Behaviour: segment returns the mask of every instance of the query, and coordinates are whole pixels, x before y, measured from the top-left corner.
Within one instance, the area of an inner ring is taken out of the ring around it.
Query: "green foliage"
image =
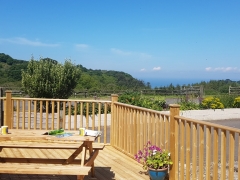
[[[119,101],[120,102],[133,105],[138,106],[140,106],[142,103],[141,94],[137,92],[133,92],[127,91],[118,97],[120,98],[118,99]]]
[[[133,90],[137,92],[144,90],[151,90],[151,85],[149,82],[145,83],[144,81],[133,78],[131,75],[126,73],[117,71],[95,70],[85,68],[81,65],[75,66],[82,72],[81,76],[77,80],[77,84],[74,90],[76,93],[85,91],[92,92],[101,92],[109,95],[108,91],[119,93],[117,92],[128,90]],[[20,88],[21,86],[21,79],[22,81],[21,70],[26,71],[28,65],[28,61],[14,59],[10,56],[0,52],[0,84],[4,87],[8,86]],[[216,96],[228,94],[228,90],[229,86],[234,87],[240,87],[240,81],[232,81],[227,79],[225,80],[211,80],[207,82],[205,81],[198,83],[189,84],[188,86],[203,86],[205,95],[212,95]],[[159,88],[155,87],[154,95],[159,94],[170,95],[174,95],[174,92],[184,88],[180,85],[174,86],[170,82],[170,85]],[[227,102],[221,98],[220,100],[224,105],[224,107],[230,107],[231,101]],[[57,61],[52,61],[56,64],[58,64]],[[153,92],[149,91],[148,95]]]
[[[240,96],[238,97],[236,97],[233,104],[233,107],[238,108],[240,108]]]
[[[87,90],[88,92],[97,91],[117,91],[129,89],[139,90],[147,87],[143,81],[135,79],[129,74],[123,72],[115,71],[97,70],[87,69],[81,65],[77,65],[76,68],[82,72],[80,78],[77,79],[77,84],[73,91],[78,92]],[[26,71],[29,62],[21,60],[14,59],[10,56],[0,52],[0,81],[1,85],[6,87],[8,84],[15,83],[19,89],[21,86],[22,75],[21,72],[22,70]],[[58,64],[58,61],[52,60],[54,64]],[[16,82],[21,82],[16,84]],[[49,59],[51,58],[46,58]]]
[[[155,97],[141,97],[141,94],[137,92],[126,92],[119,96],[119,102],[120,102],[137,106],[160,111],[164,109],[162,108],[166,108],[166,104],[165,100],[156,99]]]
[[[13,85],[14,87],[19,86],[20,88],[21,84],[22,83],[16,83],[21,81],[21,70],[25,70],[27,69],[28,61],[18,60],[14,59],[10,56],[3,53],[0,53],[0,74],[1,74],[0,78],[0,82],[2,86],[7,86],[10,84],[15,84]]]
[[[80,75],[80,71],[72,64],[70,60],[66,60],[64,64],[60,64],[56,61],[48,58],[42,59],[42,58],[38,61],[32,59],[30,60],[26,71],[22,71],[22,83],[23,89],[30,97],[41,98],[58,98],[65,99],[69,97],[72,93],[77,84],[77,81]]]
[[[99,112],[98,103],[93,103],[83,102],[82,105],[83,113],[82,115],[86,116],[88,114],[88,115],[92,115],[93,114],[98,115]],[[76,115],[81,115],[81,105],[79,102],[77,105],[76,111]],[[105,112],[105,104],[101,104],[100,113],[100,114],[104,114]],[[106,113],[110,113],[111,111],[111,106],[110,104],[106,104]],[[72,104],[71,106],[71,115],[74,115],[75,113],[75,108]],[[66,110],[66,116],[69,112],[69,107],[67,107]],[[87,112],[88,110],[88,113]]]
[[[180,110],[196,110],[200,109],[199,105],[193,102],[189,101],[186,101],[184,100],[180,102]]]
[[[122,72],[114,71],[94,70],[90,69],[89,71],[81,66],[78,66],[81,70],[83,72],[79,80],[78,79],[78,84],[76,88],[74,89],[77,91],[83,90],[96,91],[116,91],[130,89],[138,90],[146,88],[146,86],[143,81],[138,80],[134,78],[130,75],[126,73]]]
[[[234,87],[239,87],[240,85],[240,81],[232,81],[229,79],[225,79],[227,80],[211,80],[208,82],[203,81],[199,83],[194,83],[193,86],[198,86],[203,85],[204,87],[205,96],[206,95],[224,95],[228,94],[229,86]]]
[[[202,102],[200,106],[204,109],[223,109],[224,107],[225,106],[221,103],[219,98],[213,97],[208,97],[206,98],[202,101]]]
[[[238,95],[218,95],[214,97],[219,98],[221,103],[223,104],[224,108],[233,108],[234,101],[237,96]]]

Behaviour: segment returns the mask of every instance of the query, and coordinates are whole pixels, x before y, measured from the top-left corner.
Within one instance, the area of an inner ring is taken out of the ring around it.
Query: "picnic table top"
[[[94,142],[96,137],[88,136],[81,136],[79,135],[79,131],[74,131],[70,130],[65,132],[71,135],[66,137],[59,135],[60,136],[53,135],[49,135],[46,133],[50,131],[48,130],[23,130],[9,129],[8,132],[8,134],[2,135],[0,133],[0,141],[19,141],[23,140],[43,141],[43,140],[50,141],[83,141],[81,142],[87,141]],[[44,135],[45,134],[47,135]]]

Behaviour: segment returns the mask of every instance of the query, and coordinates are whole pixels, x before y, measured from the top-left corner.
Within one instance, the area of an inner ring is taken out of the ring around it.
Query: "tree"
[[[80,76],[80,70],[76,66],[71,63],[71,60],[65,60],[64,64],[60,64],[55,60],[48,58],[42,58],[38,61],[32,58],[28,64],[27,70],[22,71],[22,83],[23,89],[30,97],[41,98],[55,98],[66,99],[71,96],[72,93],[77,84],[77,82]]]

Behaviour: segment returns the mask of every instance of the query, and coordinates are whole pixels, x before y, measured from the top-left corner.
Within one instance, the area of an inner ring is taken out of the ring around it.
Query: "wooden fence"
[[[233,87],[229,86],[229,95],[240,95],[240,87]]]
[[[235,180],[240,179],[240,173],[237,168],[240,167],[240,130],[203,121],[201,121],[179,116],[180,106],[173,104],[170,105],[170,114],[138,107],[117,102],[113,102],[112,119],[111,145],[119,150],[133,158],[139,149],[143,149],[144,144],[148,141],[164,149],[168,149],[171,153],[171,157],[174,163],[170,170],[170,180],[200,179],[213,180],[217,179],[226,180]]]
[[[28,98],[15,98],[11,97],[11,92],[7,92],[6,97],[2,98],[4,101],[4,124],[11,128],[32,129],[44,129],[48,130],[58,128],[62,127],[67,130],[82,127],[90,128],[103,131],[103,137],[98,142],[108,143],[123,153],[133,158],[139,149],[142,149],[144,144],[148,141],[164,149],[168,149],[171,153],[171,157],[174,163],[170,170],[170,180],[197,179],[201,180],[204,179],[208,180],[213,179],[229,180],[240,179],[240,173],[237,168],[240,167],[240,130],[215,124],[179,116],[180,106],[175,104],[170,105],[170,112],[161,112],[135,106],[125,104],[118,102],[118,95],[112,95],[111,101],[81,100],[46,99]],[[64,119],[60,119],[62,113]],[[107,109],[111,106],[111,110]]]
[[[111,142],[107,134],[110,134],[110,123],[111,117],[109,116],[111,112],[111,101],[85,100],[55,99],[33,98],[19,98],[11,96],[11,91],[6,91],[6,97],[1,99],[4,99],[4,124],[9,126],[9,128],[20,129],[33,129],[50,130],[62,128],[66,130],[76,130],[82,127],[89,129],[101,131],[103,132],[103,136],[97,139],[102,142],[107,143]]]

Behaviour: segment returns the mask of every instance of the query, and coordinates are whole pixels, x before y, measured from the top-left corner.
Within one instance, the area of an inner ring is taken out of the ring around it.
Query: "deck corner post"
[[[6,102],[4,114],[4,125],[10,127],[8,128],[12,128],[12,91],[7,90],[6,92],[5,90],[6,95],[6,99],[5,103]]]
[[[177,148],[178,150],[177,144],[178,136],[175,134],[176,132],[175,128],[179,128],[175,126],[175,121],[174,117],[179,115],[180,105],[176,104],[171,104],[169,105],[170,109],[170,148],[171,158],[173,162],[173,164],[170,169],[169,174],[169,180],[173,180],[178,179],[178,157],[177,152],[178,154]]]
[[[112,134],[116,131],[114,131],[115,125],[114,123],[117,117],[116,106],[113,104],[116,102],[118,102],[118,95],[116,94],[111,94],[111,121],[110,132],[111,136],[110,139],[110,143],[112,146],[115,145],[114,138],[114,134]]]

